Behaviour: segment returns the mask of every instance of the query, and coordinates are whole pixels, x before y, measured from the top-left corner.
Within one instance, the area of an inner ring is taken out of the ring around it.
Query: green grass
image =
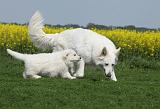
[[[95,67],[87,66],[85,70],[85,77],[82,79],[70,80],[59,78],[51,78],[47,77],[37,80],[29,79],[31,80],[25,80],[22,78],[22,74],[24,67],[23,62],[16,60],[12,58],[3,51],[1,49],[0,54],[0,109],[160,109],[160,67],[158,63],[156,68],[152,67],[151,68],[147,67],[142,67],[133,65],[131,66],[131,62],[127,61],[121,61],[116,67],[116,75],[119,82],[114,82],[106,79],[102,71],[99,67]],[[149,63],[153,66],[156,63]]]

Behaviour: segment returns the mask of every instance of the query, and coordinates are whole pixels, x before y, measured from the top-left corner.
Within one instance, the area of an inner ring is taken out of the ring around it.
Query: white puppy
[[[117,49],[116,48],[113,42],[107,38],[90,30],[80,28],[69,30],[64,31],[60,33],[52,34],[47,34],[42,30],[43,26],[43,19],[40,13],[38,12],[36,12],[32,17],[29,23],[29,34],[33,43],[38,47],[44,49],[48,48],[53,50],[56,51],[67,49],[72,49],[76,51],[78,55],[82,57],[84,60],[78,62],[78,66],[79,66],[77,71],[74,75],[74,76],[79,77],[83,77],[84,75],[84,69],[85,63],[91,64],[102,65],[105,72],[105,75],[111,79],[112,80],[117,81],[117,79],[114,72],[114,66],[115,66],[117,62],[120,49],[121,48]]]
[[[77,55],[75,51],[70,49],[65,50],[53,53],[49,53],[33,54],[23,54],[13,51],[9,49],[7,49],[7,52],[11,55],[17,59],[24,61],[25,65],[25,71],[23,72],[23,76],[25,79],[29,77],[37,79],[44,75],[47,75],[51,77],[60,76],[64,78],[72,79],[76,79],[76,77],[72,77],[69,72],[69,69],[70,67],[72,72],[73,70],[73,64],[81,60],[81,57]]]

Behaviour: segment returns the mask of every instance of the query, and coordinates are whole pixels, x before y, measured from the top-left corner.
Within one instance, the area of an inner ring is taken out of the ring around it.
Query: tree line
[[[133,25],[121,26],[112,26],[102,25],[93,23],[89,23],[85,26],[83,26],[76,24],[69,24],[63,25],[59,24],[55,25],[47,24],[44,25],[49,27],[64,28],[81,28],[90,29],[94,28],[99,29],[103,29],[104,31],[104,29],[108,30],[117,29],[121,29],[134,30],[143,32],[146,31],[150,30],[151,31],[158,31],[156,30],[160,31],[160,28],[149,28],[141,27],[137,27]],[[2,24],[9,24],[24,25],[28,25],[28,23],[21,24],[17,23],[10,23],[0,22]]]

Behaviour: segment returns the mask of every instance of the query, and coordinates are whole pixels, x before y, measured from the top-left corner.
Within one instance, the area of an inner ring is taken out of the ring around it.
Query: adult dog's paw
[[[76,73],[72,76],[80,78],[85,77],[83,76],[85,75]]]

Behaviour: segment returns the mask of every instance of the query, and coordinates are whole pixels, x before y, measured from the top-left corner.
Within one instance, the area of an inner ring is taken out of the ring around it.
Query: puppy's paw
[[[38,75],[37,75],[33,75],[33,77],[31,78],[38,79],[42,77]]]

